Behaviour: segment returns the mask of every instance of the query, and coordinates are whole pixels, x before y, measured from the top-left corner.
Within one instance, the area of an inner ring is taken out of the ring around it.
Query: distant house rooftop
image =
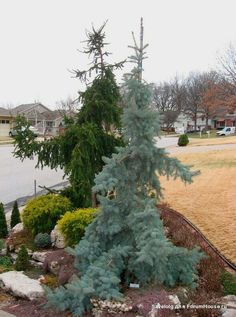
[[[51,111],[50,109],[40,103],[32,103],[28,104],[23,104],[18,106],[13,109],[12,110],[14,114],[18,114],[25,113],[29,112],[35,109],[40,113],[42,113],[46,111]]]
[[[11,116],[11,112],[7,109],[0,107],[0,116],[3,117],[10,117]]]

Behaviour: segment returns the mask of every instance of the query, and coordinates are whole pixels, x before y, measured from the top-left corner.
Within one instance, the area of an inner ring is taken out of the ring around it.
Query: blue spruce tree
[[[190,171],[189,167],[183,165],[177,160],[168,156],[165,150],[156,147],[155,137],[159,136],[160,130],[157,112],[151,110],[152,95],[150,86],[142,81],[142,66],[140,62],[126,81],[125,89],[126,93],[125,100],[126,107],[123,116],[123,129],[127,147],[117,149],[119,151],[110,158],[104,158],[105,165],[102,171],[96,176],[94,192],[99,193],[98,197],[101,208],[95,220],[88,226],[84,237],[72,252],[76,257],[76,266],[81,274],[64,287],[48,292],[48,302],[62,310],[70,310],[74,316],[81,316],[91,308],[90,298],[109,299],[113,298],[118,299],[122,297],[121,284],[127,285],[131,282],[138,282],[141,286],[150,283],[162,283],[168,286],[179,284],[194,286],[196,279],[196,266],[203,255],[196,249],[189,250],[176,246],[165,237],[163,225],[156,207],[156,200],[150,197],[150,192],[154,190],[157,197],[161,197],[161,187],[157,174],[175,178],[179,177],[185,182],[191,182],[195,173]],[[141,44],[136,51],[138,59],[143,52]]]

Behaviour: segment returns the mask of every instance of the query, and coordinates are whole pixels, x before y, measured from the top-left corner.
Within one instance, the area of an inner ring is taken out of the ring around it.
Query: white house
[[[185,131],[190,131],[194,129],[194,121],[189,115],[181,112],[174,124],[174,128],[177,129],[182,129]],[[206,121],[205,117],[201,114],[199,114],[197,118],[197,123],[196,121],[197,130],[202,130],[206,125]],[[209,117],[208,124],[209,126],[214,127],[213,122],[214,121],[210,118]]]

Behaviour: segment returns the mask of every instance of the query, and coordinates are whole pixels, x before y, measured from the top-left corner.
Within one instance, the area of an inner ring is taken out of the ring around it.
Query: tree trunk
[[[195,114],[194,119],[194,130],[196,133],[197,127],[197,117]]]
[[[96,208],[97,206],[97,204],[96,193],[92,192],[92,208]]]
[[[208,129],[208,119],[209,121],[208,115],[206,115],[206,129]]]

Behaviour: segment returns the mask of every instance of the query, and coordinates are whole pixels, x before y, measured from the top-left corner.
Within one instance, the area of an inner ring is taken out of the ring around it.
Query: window
[[[11,122],[8,120],[0,120],[0,124],[9,124]]]

